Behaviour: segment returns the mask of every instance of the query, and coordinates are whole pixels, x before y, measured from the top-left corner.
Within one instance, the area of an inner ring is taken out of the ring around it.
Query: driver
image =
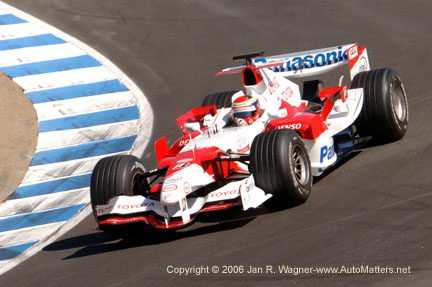
[[[249,125],[253,123],[262,115],[262,111],[259,104],[258,97],[250,96],[243,94],[233,98],[231,109],[232,117],[234,121],[238,126],[242,126]]]

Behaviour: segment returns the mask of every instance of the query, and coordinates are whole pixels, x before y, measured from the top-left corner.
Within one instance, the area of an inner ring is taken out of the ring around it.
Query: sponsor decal
[[[280,86],[280,85],[276,77],[274,78],[273,79],[273,80],[269,82],[269,90],[270,94],[273,94]]]
[[[176,182],[182,180],[182,176],[173,176],[175,177],[170,177],[164,181],[164,184],[168,184]]]
[[[353,59],[358,56],[358,51],[357,46],[352,46],[354,47],[350,48],[348,54],[349,52],[349,58],[352,59]]]
[[[237,138],[237,152],[242,153],[246,152],[250,150],[250,145],[246,137],[241,137]]]
[[[301,129],[302,125],[301,123],[294,123],[292,124],[281,125],[276,128],[278,129],[291,129],[296,130]]]
[[[272,68],[274,72],[297,71],[297,70],[313,68],[317,67],[321,67],[338,63],[347,60],[347,50],[343,50],[343,46],[339,46],[336,50],[329,50],[324,52],[312,54],[308,54],[282,59],[285,62],[280,66]],[[267,59],[263,58],[255,58],[253,63],[267,63]]]
[[[245,153],[250,150],[250,145],[249,144],[243,148],[239,149],[237,149],[237,152],[240,153]]]
[[[142,202],[144,203],[136,204],[120,204],[116,205],[117,210],[118,209],[125,210],[130,210],[144,208],[153,207],[155,206],[154,202]]]
[[[181,147],[186,145],[192,140],[188,139],[184,139],[186,140],[180,140],[178,145]]]
[[[115,208],[118,210],[130,210],[146,208],[153,207],[155,206],[155,204],[152,200],[152,202],[145,202],[134,204],[122,204],[112,205],[101,208],[97,208],[96,211],[97,215],[102,215],[110,212]]]
[[[164,192],[169,192],[173,191],[177,189],[177,185],[173,184],[164,184],[162,190]]]
[[[320,163],[321,163],[325,160],[329,160],[333,157],[334,153],[334,145],[330,146],[325,146],[321,147],[320,152]]]
[[[367,61],[365,57],[361,57],[363,58],[360,58],[359,63],[359,70],[362,72],[367,70]]]
[[[217,198],[230,196],[238,194],[238,190],[230,190],[228,191],[219,191],[213,192],[208,195],[209,198]]]
[[[294,94],[291,88],[289,87],[288,87],[282,92],[281,96],[282,94],[282,100],[286,101],[290,101],[289,100],[293,95]]]

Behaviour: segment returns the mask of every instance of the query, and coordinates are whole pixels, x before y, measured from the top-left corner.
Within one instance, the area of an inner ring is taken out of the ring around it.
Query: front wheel
[[[306,149],[300,136],[292,130],[283,129],[262,133],[256,136],[252,144],[250,156],[250,170],[254,177],[256,186],[273,195],[268,204],[278,207],[286,207],[299,205],[305,202],[309,196],[312,188],[312,177],[310,160]]]
[[[364,94],[363,106],[360,114],[358,118],[354,123],[358,131],[361,136],[371,136],[376,140],[384,142],[392,142],[400,139],[405,135],[408,125],[408,103],[404,87],[401,79],[397,73],[391,69],[385,68],[381,69],[368,71],[357,74],[352,81],[351,88],[363,88]]]
[[[98,219],[97,211],[96,209],[97,205],[106,205],[113,198],[122,195],[132,196],[135,195],[144,194],[148,188],[147,181],[142,176],[145,172],[144,166],[140,160],[134,156],[130,155],[122,155],[118,156],[115,156],[103,158],[96,164],[91,177],[90,194],[91,204],[95,218]],[[119,226],[100,226],[100,228],[108,233],[121,233],[123,229]]]

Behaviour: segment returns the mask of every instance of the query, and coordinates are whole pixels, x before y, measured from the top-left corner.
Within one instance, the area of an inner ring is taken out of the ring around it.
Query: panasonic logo
[[[284,63],[280,66],[271,69],[275,72],[279,72],[294,71],[311,68],[317,67],[321,67],[334,64],[348,60],[347,59],[347,50],[343,50],[343,46],[340,46],[335,50],[324,51],[320,53],[310,54],[296,56],[291,58],[283,59]],[[267,63],[267,58],[256,58],[253,63]],[[273,61],[276,59],[272,59]]]

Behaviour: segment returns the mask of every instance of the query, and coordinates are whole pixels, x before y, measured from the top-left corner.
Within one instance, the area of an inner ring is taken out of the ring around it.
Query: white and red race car
[[[218,75],[240,73],[245,91],[234,91],[211,94],[205,98],[202,107],[193,108],[176,120],[184,135],[169,146],[165,137],[154,142],[158,167],[147,172],[142,162],[134,156],[124,155],[109,157],[100,160],[93,171],[91,183],[91,204],[100,229],[111,232],[126,224],[142,222],[159,229],[177,229],[192,223],[198,214],[238,206],[244,209],[255,208],[264,203],[270,206],[286,207],[304,203],[310,195],[313,176],[317,177],[354,150],[363,139],[368,138],[386,142],[402,139],[407,129],[408,111],[406,94],[401,80],[396,72],[388,68],[371,70],[366,48],[361,48],[357,43],[304,52],[268,57],[263,57],[263,53],[235,56],[233,60],[244,59],[246,65],[222,70]],[[258,120],[249,125],[239,126],[225,121],[229,117],[233,98],[243,93],[257,98],[262,111]],[[320,74],[345,64],[349,65],[351,81],[350,89],[339,80],[339,86],[323,88],[320,80],[304,81],[303,91],[290,79]]]

